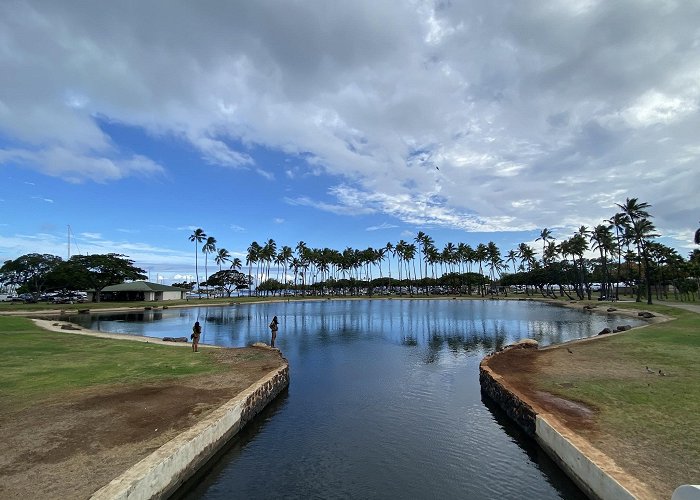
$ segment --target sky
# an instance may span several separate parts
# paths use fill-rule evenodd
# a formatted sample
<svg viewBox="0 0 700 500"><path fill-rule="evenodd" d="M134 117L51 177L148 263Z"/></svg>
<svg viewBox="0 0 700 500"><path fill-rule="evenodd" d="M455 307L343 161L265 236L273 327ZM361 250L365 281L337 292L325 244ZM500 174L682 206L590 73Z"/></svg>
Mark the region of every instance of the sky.
<svg viewBox="0 0 700 500"><path fill-rule="evenodd" d="M700 214L700 2L663 0L443 1L209 1L194 2L162 0L110 2L0 1L0 263L32 252L60 255L118 253L128 256L154 280L170 283L194 274L196 248L188 237L198 227L243 263L250 243L271 240L293 248L301 241L311 248L376 248L426 232L440 249L447 243L496 243L504 254L523 241L541 249L536 239L546 226L560 242L582 225L594 226L613 216L627 197L649 203L661 241L688 256Z"/></svg>

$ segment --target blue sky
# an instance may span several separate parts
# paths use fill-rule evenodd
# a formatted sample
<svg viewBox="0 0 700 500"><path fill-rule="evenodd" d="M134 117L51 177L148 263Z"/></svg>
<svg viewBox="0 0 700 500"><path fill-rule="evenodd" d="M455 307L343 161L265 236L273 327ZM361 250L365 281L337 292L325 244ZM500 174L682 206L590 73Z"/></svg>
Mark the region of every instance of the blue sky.
<svg viewBox="0 0 700 500"><path fill-rule="evenodd" d="M649 202L663 241L687 256L700 215L700 30L700 4L695 2L621 1L415 2L368 1L346 2L211 2L75 2L11 1L0 4L0 261L35 251L67 257L69 225L72 253L123 253L164 283L194 272L194 247L187 238L198 226L241 261L250 242L273 238L279 246L305 242L309 247L362 248L413 239L419 230L430 234L438 245L495 241L504 253L523 242L533 243L542 228L551 228L559 241L569 237L579 225L593 226L612 216L627 196Z"/></svg>

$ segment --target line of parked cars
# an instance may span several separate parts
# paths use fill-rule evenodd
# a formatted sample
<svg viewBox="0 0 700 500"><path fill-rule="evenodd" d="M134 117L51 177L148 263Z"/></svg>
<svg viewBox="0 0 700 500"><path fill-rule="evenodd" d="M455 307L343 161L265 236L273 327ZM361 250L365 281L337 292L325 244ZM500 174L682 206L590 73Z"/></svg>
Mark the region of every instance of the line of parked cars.
<svg viewBox="0 0 700 500"><path fill-rule="evenodd" d="M87 297L87 292L72 291L70 292L54 292L41 294L37 299L31 294L26 293L20 294L0 294L0 302L16 302L27 303L46 302L56 304L63 304L82 303L86 301Z"/></svg>

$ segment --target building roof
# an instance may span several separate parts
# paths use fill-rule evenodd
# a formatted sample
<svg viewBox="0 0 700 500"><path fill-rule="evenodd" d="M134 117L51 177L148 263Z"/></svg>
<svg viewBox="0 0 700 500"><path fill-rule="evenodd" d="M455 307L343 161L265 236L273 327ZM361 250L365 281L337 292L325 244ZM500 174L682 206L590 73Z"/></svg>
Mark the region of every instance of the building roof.
<svg viewBox="0 0 700 500"><path fill-rule="evenodd" d="M149 291L168 292L166 291L175 292L183 292L187 290L181 288L155 283L144 281L136 281L132 282L128 282L116 285L108 286L102 289L102 292L121 292L128 291L145 292Z"/></svg>

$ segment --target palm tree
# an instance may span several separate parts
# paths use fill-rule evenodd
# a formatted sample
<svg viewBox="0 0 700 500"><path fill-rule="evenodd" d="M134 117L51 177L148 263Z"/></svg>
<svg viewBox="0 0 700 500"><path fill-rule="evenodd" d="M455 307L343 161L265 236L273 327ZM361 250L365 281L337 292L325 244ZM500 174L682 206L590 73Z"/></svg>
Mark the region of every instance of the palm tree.
<svg viewBox="0 0 700 500"><path fill-rule="evenodd" d="M231 262L230 269L235 270L240 270L242 267L242 262L240 258L236 257L229 261Z"/></svg>
<svg viewBox="0 0 700 500"><path fill-rule="evenodd" d="M206 240L206 241L202 248L202 251L205 255L205 282L208 281L208 271L207 267L208 261L208 254L216 251L216 239L210 235ZM209 299L209 288L207 285L207 296Z"/></svg>
<svg viewBox="0 0 700 500"><path fill-rule="evenodd" d="M552 241L549 241L544 251L543 257L546 262L552 264L555 260L560 251L560 247Z"/></svg>
<svg viewBox="0 0 700 500"><path fill-rule="evenodd" d="M404 259L405 249L407 244L404 240L400 240L394 247L394 251L398 261L398 270L399 290L399 294L401 295L403 294L402 287L403 289L402 282L402 264Z"/></svg>
<svg viewBox="0 0 700 500"><path fill-rule="evenodd" d="M286 274L287 274L287 270L288 266L292 260L293 255L293 251L291 247L285 245L281 249L278 254L279 260L283 266L283 280L285 284L288 282Z"/></svg>
<svg viewBox="0 0 700 500"><path fill-rule="evenodd" d="M552 232L548 228L544 228L541 232L539 237L535 241L543 240L543 245L542 256L543 264L546 268L547 262L545 258L545 250L548 242L554 240L555 238L551 236Z"/></svg>
<svg viewBox="0 0 700 500"><path fill-rule="evenodd" d="M195 254L196 274L196 278L197 288L199 288L198 267L198 244L204 241L207 236L201 228L196 228L193 232L189 237L189 241L195 242Z"/></svg>
<svg viewBox="0 0 700 500"><path fill-rule="evenodd" d="M646 285L647 299L647 304L652 305L651 287L650 262L648 248L649 240L658 236L655 232L656 228L652 222L645 218L635 220L632 225L632 230L638 249L638 256L640 253L644 264L644 273ZM637 291L637 302L641 302L641 286Z"/></svg>
<svg viewBox="0 0 700 500"><path fill-rule="evenodd" d="M607 297L609 301L611 293L609 282L607 266L608 260L608 253L613 252L613 239L611 231L612 226L608 225L600 224L594 228L590 238L592 243L592 250L599 250L603 272L603 283L600 289L600 298Z"/></svg>
<svg viewBox="0 0 700 500"><path fill-rule="evenodd" d="M624 204L616 204L622 211L626 215L629 217L632 223L636 220L643 218L649 218L650 216L646 209L651 207L651 205L645 202L639 202L637 198L627 198Z"/></svg>
<svg viewBox="0 0 700 500"><path fill-rule="evenodd" d="M392 266L392 257L396 255L395 247L391 242L387 242L385 246L386 254L388 261L388 275L389 279L390 289L391 290L393 286L392 283L392 276L391 272Z"/></svg>
<svg viewBox="0 0 700 500"><path fill-rule="evenodd" d="M500 250L499 249L494 242L490 241L487 246L487 265L489 268L489 274L492 285L496 282L496 273L500 273L503 268L503 260L500 254ZM498 289L496 286L496 292L498 296Z"/></svg>
<svg viewBox="0 0 700 500"><path fill-rule="evenodd" d="M448 272L455 272L453 267L457 260L457 247L453 243L449 242L444 246L442 253L442 259L448 266Z"/></svg>
<svg viewBox="0 0 700 500"><path fill-rule="evenodd" d="M653 233L655 229L651 223L647 219L651 217L647 210L651 205L645 202L639 202L637 198L627 198L624 204L616 204L629 219L632 236L637 247L638 267L639 276L641 280L641 267L642 263L645 232ZM637 290L637 295L636 302L641 302L641 282ZM648 224L635 225L640 221L647 220ZM645 274L648 282L649 275L648 274L649 270L645 268ZM649 293L648 301L651 305L651 298ZM647 283L648 290L650 290L650 283ZM651 226L651 230L647 231L649 225Z"/></svg>
<svg viewBox="0 0 700 500"><path fill-rule="evenodd" d="M409 282L409 294L412 294L411 279L410 267L407 263L412 262L414 267L413 274L413 280L416 280L415 261L415 257L417 252L417 248L415 244L410 243L405 245L404 252L404 259L406 267L407 278Z"/></svg>
<svg viewBox="0 0 700 500"><path fill-rule="evenodd" d="M291 269L293 270L294 274L294 293L296 297L297 279L298 275L300 267L301 267L301 263L300 259L296 257L292 257L292 259L290 263Z"/></svg>
<svg viewBox="0 0 700 500"><path fill-rule="evenodd" d="M222 264L223 264L230 261L231 254L224 248L220 248L217 250L217 254L215 258L215 262L219 265L219 269L221 272Z"/></svg>
<svg viewBox="0 0 700 500"><path fill-rule="evenodd" d="M520 243L518 247L518 255L521 261L521 266L529 273L532 269L532 267L535 261L535 252L530 246L525 243ZM525 285L525 291L528 296L529 294L529 286L530 276L528 276L528 280Z"/></svg>
<svg viewBox="0 0 700 500"><path fill-rule="evenodd" d="M624 236L629 223L629 219L625 213L617 213L607 221L615 228L617 245L617 249L616 251L618 258L617 275L615 289L615 299L619 299L619 286L621 274L621 261L623 252L622 248L624 240Z"/></svg>
<svg viewBox="0 0 700 500"><path fill-rule="evenodd" d="M249 294L250 296L252 281L253 283L252 270L252 264L258 262L260 258L260 254L262 247L255 241L253 241L247 250L246 263L249 267L249 279L248 286Z"/></svg>
<svg viewBox="0 0 700 500"><path fill-rule="evenodd" d="M299 241L296 247L297 257L298 255L299 264L296 270L301 270L302 284L302 296L305 292L304 288L305 282L305 271L308 267L308 249L304 241Z"/></svg>
<svg viewBox="0 0 700 500"><path fill-rule="evenodd" d="M509 250L506 256L506 262L510 262L513 267L513 273L516 274L517 272L515 264L518 258L518 255L515 250L511 249L512 250Z"/></svg>
<svg viewBox="0 0 700 500"><path fill-rule="evenodd" d="M483 269L482 265L484 261L488 258L488 248L484 243L479 243L475 250L475 258L479 265L479 274L480 276L479 281L479 285L480 295L485 296L483 273Z"/></svg>
<svg viewBox="0 0 700 500"><path fill-rule="evenodd" d="M574 263L574 267L576 267L576 261L575 257L579 257L579 265L578 270L579 278L577 288L577 293L580 299L586 298L584 294L585 272L584 254L588 248L588 243L583 234L584 232L585 226L581 226L579 232L575 233L569 241L569 254L572 255Z"/></svg>
<svg viewBox="0 0 700 500"><path fill-rule="evenodd" d="M425 264L425 276L427 279L428 256L428 248L434 246L434 240L429 236L421 231L419 231L414 241L421 246L421 250ZM423 276L422 271L421 273L421 279ZM427 284L426 286L426 294L427 292Z"/></svg>
<svg viewBox="0 0 700 500"><path fill-rule="evenodd" d="M266 279L268 280L271 278L270 273L271 269L271 265L276 255L276 243L273 239L269 239L265 244L262 249L260 253L260 257L261 261L265 262L265 271ZM270 292L268 291L266 294Z"/></svg>

